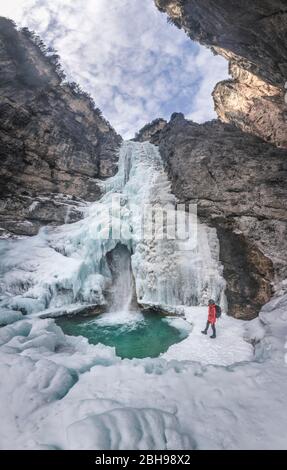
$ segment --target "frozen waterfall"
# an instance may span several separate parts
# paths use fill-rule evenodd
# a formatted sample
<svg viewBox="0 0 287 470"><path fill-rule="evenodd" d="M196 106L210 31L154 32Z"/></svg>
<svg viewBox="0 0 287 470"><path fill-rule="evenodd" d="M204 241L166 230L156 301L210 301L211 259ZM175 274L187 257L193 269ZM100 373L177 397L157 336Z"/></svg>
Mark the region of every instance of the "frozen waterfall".
<svg viewBox="0 0 287 470"><path fill-rule="evenodd" d="M167 176L157 147L149 143L128 142L123 143L120 150L118 174L102 183L103 195L101 199L87 207L83 220L57 227L45 227L34 237L0 241L0 308L29 314L46 311L56 311L68 306L87 305L107 305L111 291L115 301L116 295L120 299L129 282L133 284L139 304L184 305L201 305L210 297L223 302L225 282L222 276L222 267L219 261L219 248L216 230L198 222L196 214L178 207ZM110 262L111 253L120 246L126 247L124 263L130 263L132 270L132 281L117 275L116 282ZM187 232L188 236L178 236L178 232Z"/></svg>

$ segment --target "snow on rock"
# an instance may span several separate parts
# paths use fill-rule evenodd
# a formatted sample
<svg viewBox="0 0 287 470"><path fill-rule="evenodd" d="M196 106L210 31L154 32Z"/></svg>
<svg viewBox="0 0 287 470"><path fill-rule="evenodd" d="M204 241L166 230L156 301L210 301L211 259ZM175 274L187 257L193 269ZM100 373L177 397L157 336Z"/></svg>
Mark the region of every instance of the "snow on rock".
<svg viewBox="0 0 287 470"><path fill-rule="evenodd" d="M267 345L263 344L265 346L262 351L258 352L264 357L271 357L281 360L282 356L282 342L286 350L287 330L287 294L282 296L273 298L270 302L263 307L259 315L260 321L265 325L265 329L269 332ZM287 354L285 354L285 361L287 364Z"/></svg>

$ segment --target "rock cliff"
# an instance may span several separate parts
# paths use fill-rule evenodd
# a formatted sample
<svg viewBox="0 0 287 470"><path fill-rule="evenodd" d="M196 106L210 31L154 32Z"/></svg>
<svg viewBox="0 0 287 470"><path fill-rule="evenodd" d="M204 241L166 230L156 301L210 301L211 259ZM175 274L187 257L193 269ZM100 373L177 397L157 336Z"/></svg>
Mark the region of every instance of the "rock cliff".
<svg viewBox="0 0 287 470"><path fill-rule="evenodd" d="M52 223L57 224L75 220L81 216L81 209L85 201L97 200L101 192L99 181L114 174L117 168L117 152L121 139L103 117L86 94L78 91L76 87L64 83L54 53L45 53L26 29L18 31L10 20L0 17L0 143L1 165L0 214L2 235L17 234L35 234L41 225Z"/></svg>
<svg viewBox="0 0 287 470"><path fill-rule="evenodd" d="M200 125L187 121L179 114L173 115L171 121L157 135L155 140L166 163L174 191L181 202L197 202L199 218L216 227L220 243L220 257L224 266L230 315L252 319L274 291L278 293L286 289L287 263L286 252L287 214L285 185L287 164L287 115L285 82L287 78L287 4L285 0L166 0L154 0L160 11L167 13L169 20L188 34L190 38L208 47L228 60L231 79L218 83L213 93L215 108L220 120Z"/></svg>
<svg viewBox="0 0 287 470"><path fill-rule="evenodd" d="M153 140L153 143L158 143L157 138L160 134L160 131L164 128L167 123L167 121L161 118L157 118L159 119L156 119L150 123L146 124L143 128L138 131L134 139L133 140L140 142L149 141Z"/></svg>
<svg viewBox="0 0 287 470"><path fill-rule="evenodd" d="M277 292L284 287L284 280L287 276L287 190L286 186L287 170L287 152L283 149L279 149L257 137L243 132L232 125L219 122L215 120L201 125L185 120L183 114L175 113L171 120L151 142L157 144L166 165L172 184L172 189L180 203L197 203L199 219L216 228L220 244L220 258L224 267L224 276L227 282L226 294L229 306L229 313L234 316L249 319L255 316L263 304L267 302L276 288Z"/></svg>
<svg viewBox="0 0 287 470"><path fill-rule="evenodd" d="M224 56L229 62L232 79L224 81L218 84L214 92L215 108L220 119L225 122L233 123L244 131L257 135L268 141L273 142L278 146L287 148L287 108L284 98L286 91L284 87L287 79L287 5L286 0L255 0L251 2L247 0L154 0L157 7L168 14L171 21L177 26L184 29L191 38L211 48L215 53Z"/></svg>

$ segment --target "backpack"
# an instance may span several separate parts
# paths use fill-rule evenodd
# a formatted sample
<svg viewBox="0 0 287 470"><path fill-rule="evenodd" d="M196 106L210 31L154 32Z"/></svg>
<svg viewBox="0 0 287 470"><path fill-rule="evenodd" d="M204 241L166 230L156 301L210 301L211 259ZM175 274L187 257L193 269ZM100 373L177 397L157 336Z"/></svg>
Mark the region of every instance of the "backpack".
<svg viewBox="0 0 287 470"><path fill-rule="evenodd" d="M216 305L216 318L220 318L222 313L221 307L218 305Z"/></svg>

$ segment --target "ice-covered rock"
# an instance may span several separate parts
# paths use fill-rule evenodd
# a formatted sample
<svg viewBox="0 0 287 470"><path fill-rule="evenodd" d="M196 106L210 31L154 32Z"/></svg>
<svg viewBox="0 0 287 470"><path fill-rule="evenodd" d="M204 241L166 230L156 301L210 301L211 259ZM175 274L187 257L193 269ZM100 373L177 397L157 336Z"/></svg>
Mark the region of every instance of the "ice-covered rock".
<svg viewBox="0 0 287 470"><path fill-rule="evenodd" d="M0 326L4 326L24 318L21 312L7 309L3 308L4 309L0 309Z"/></svg>

